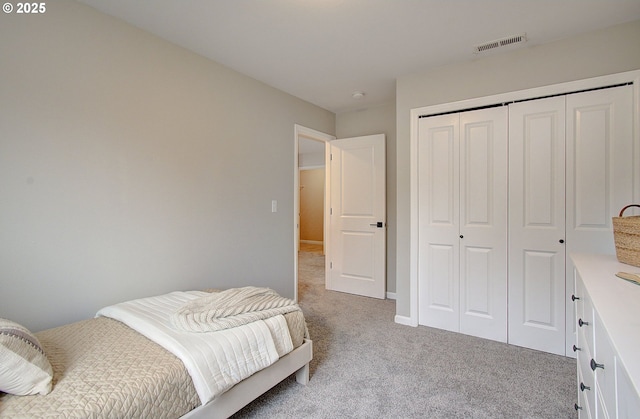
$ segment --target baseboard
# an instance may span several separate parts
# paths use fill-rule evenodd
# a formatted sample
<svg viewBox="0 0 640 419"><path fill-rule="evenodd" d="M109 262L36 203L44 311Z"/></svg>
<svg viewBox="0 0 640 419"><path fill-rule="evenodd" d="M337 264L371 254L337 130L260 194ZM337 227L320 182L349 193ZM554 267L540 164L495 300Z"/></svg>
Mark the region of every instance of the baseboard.
<svg viewBox="0 0 640 419"><path fill-rule="evenodd" d="M387 299L396 300L396 293L394 292L388 292L387 291L386 296Z"/></svg>
<svg viewBox="0 0 640 419"><path fill-rule="evenodd" d="M415 321L410 317L396 315L394 319L395 323L408 326L417 327L418 325L417 321Z"/></svg>

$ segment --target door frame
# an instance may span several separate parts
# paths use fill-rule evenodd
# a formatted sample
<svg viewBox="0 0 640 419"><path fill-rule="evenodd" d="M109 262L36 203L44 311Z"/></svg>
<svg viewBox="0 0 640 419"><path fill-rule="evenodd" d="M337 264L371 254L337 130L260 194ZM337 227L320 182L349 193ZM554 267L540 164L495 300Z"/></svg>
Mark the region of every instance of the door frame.
<svg viewBox="0 0 640 419"><path fill-rule="evenodd" d="M330 172L329 168L330 160L330 151L329 142L336 139L336 137L298 124L294 124L294 198L293 225L294 235L293 239L294 259L294 300L298 302L298 257L300 230L299 214L300 210L300 194L299 155L299 139L307 139L324 142L325 144L325 162L324 215L323 238L323 244L325 255L330 254L329 220L330 191L329 180ZM326 265L325 265L325 284L327 272ZM331 258L325 258L326 261Z"/></svg>
<svg viewBox="0 0 640 419"><path fill-rule="evenodd" d="M418 285L419 287L418 268L419 249L418 242L418 125L418 121L421 116L450 112L464 111L469 109L514 101L546 96L576 92L580 90L596 88L621 83L626 83L630 82L634 84L634 140L638 142L640 135L640 117L637 111L640 107L640 69L626 72L550 85L471 99L410 109L410 166L409 207L410 211L409 226L409 317L396 314L394 319L396 323L418 327L419 310ZM634 185L634 196L636 201L640 196L639 189L640 185ZM634 150L635 158L640 157L640 146ZM640 173L635 173L636 179L640 178Z"/></svg>

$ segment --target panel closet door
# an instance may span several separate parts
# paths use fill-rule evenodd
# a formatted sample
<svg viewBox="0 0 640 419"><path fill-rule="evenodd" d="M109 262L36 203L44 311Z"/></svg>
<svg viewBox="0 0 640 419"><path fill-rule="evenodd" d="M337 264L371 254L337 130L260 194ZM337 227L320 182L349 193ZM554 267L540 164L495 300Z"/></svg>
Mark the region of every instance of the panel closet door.
<svg viewBox="0 0 640 419"><path fill-rule="evenodd" d="M574 285L573 267L569 256L570 252L615 254L611 219L625 205L632 202L638 187L634 181L637 165L633 147L632 86L623 86L519 103L510 105L509 196L509 343L563 355L574 356L573 349L575 328L570 299Z"/></svg>
<svg viewBox="0 0 640 419"><path fill-rule="evenodd" d="M509 343L561 355L565 354L565 100L563 96L518 103L509 105L509 249Z"/></svg>
<svg viewBox="0 0 640 419"><path fill-rule="evenodd" d="M507 337L506 278L507 162L507 109L502 107L420 119L418 147L419 180L419 323L425 325L505 342Z"/></svg>
<svg viewBox="0 0 640 419"><path fill-rule="evenodd" d="M507 341L507 141L507 124L508 112L506 106L461 113L460 120L460 332L503 342Z"/></svg>
<svg viewBox="0 0 640 419"><path fill-rule="evenodd" d="M459 114L453 114L419 119L418 162L419 202L419 324L459 332L459 239L459 144Z"/></svg>
<svg viewBox="0 0 640 419"><path fill-rule="evenodd" d="M638 173L638 144L634 145L634 86L628 85L523 102L502 107L424 118L418 121L418 226L419 324L470 334L558 354L573 356L574 326L570 297L574 286L573 267L568 256L571 252L615 253L611 220L622 208L640 197Z"/></svg>
<svg viewBox="0 0 640 419"><path fill-rule="evenodd" d="M568 252L616 254L612 231L612 217L617 216L622 207L633 202L638 195L637 162L634 147L633 116L633 85L618 87L567 95L567 148L567 194L566 243ZM566 354L572 354L575 327L570 310L566 310ZM566 305L571 308L570 298L574 285L572 259L567 258Z"/></svg>

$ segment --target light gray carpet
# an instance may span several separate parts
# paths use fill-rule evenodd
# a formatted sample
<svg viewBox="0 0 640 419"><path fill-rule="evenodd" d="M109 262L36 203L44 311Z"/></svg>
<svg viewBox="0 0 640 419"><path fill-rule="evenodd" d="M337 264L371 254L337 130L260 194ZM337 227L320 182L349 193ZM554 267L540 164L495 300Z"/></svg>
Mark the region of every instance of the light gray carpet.
<svg viewBox="0 0 640 419"><path fill-rule="evenodd" d="M394 324L395 301L373 299L324 290L323 256L312 253L301 253L299 276L300 304L305 314L314 347L314 358L311 364L311 377L308 386L299 385L290 377L236 414L234 418L488 418L574 418L576 364L572 359L422 326L416 328Z"/></svg>

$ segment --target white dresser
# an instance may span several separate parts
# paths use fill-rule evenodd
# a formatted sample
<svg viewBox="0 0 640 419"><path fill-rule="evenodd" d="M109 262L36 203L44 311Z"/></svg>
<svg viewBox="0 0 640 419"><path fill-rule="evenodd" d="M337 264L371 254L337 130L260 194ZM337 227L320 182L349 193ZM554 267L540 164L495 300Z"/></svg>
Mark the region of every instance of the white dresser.
<svg viewBox="0 0 640 419"><path fill-rule="evenodd" d="M640 418L640 286L616 277L616 272L640 273L640 268L619 263L614 255L570 254L575 266L575 288L571 299L574 305L575 319L575 342L574 350L577 356L577 388L578 398L575 406L580 418L619 418Z"/></svg>

